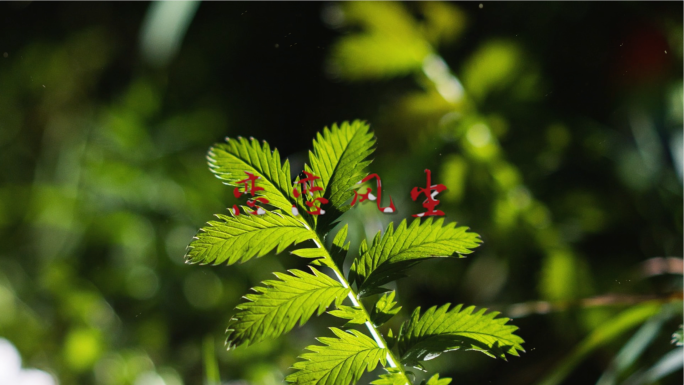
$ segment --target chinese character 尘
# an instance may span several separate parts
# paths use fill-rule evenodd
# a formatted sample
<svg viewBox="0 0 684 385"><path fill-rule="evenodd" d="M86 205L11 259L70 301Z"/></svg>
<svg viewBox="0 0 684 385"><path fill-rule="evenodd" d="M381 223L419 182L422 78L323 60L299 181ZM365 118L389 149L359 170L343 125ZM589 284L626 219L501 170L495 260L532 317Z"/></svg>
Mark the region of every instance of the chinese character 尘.
<svg viewBox="0 0 684 385"><path fill-rule="evenodd" d="M413 217L436 216L443 216L446 214L439 210L433 209L441 202L434 197L439 193L447 189L444 185L441 184L431 185L431 171L426 168L427 180L426 187L422 188L414 187L411 192L411 197L414 202L421 194L425 194L426 198L422 204L424 208L428 210L427 212L412 215Z"/></svg>

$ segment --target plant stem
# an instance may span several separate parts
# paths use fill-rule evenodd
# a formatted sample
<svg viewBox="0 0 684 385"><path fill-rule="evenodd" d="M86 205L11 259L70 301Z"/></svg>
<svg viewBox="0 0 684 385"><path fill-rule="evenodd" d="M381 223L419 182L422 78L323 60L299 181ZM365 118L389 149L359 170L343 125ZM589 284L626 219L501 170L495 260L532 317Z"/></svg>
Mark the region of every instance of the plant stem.
<svg viewBox="0 0 684 385"><path fill-rule="evenodd" d="M387 361L389 368L398 368L406 381L405 385L412 385L412 383L406 374L404 369L399 360L397 360L382 335L371 321L370 314L365 307L362 302L357 299L356 294L343 274L335 264L328 250L324 246L317 233L314 241L318 248L320 248L326 251L326 257L329 263L327 264L334 272L338 281L346 288L350 289L348 297L351 301L353 306L358 307L363 311L366 317L366 321L365 324L379 348L387 350Z"/></svg>
<svg viewBox="0 0 684 385"><path fill-rule="evenodd" d="M216 355L214 349L214 341L212 335L207 335L204 339L202 348L203 350L203 354L205 370L205 385L220 385L220 377Z"/></svg>

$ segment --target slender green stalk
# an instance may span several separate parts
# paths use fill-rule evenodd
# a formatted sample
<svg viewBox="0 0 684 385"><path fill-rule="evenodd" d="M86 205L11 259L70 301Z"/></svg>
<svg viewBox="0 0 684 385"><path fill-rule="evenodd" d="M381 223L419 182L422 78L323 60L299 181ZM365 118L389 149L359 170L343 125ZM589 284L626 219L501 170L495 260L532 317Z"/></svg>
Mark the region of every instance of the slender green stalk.
<svg viewBox="0 0 684 385"><path fill-rule="evenodd" d="M351 301L353 306L358 307L363 310L366 317L365 325L380 349L387 349L387 362L390 368L398 368L403 376L406 380L406 385L412 385L412 383L406 374L404 369L399 360L396 358L382 335L371 321L370 314L361 301L358 300L355 292L341 271L338 269L328 251L323 245L323 244L317 233L314 241L318 248L320 248L326 251L326 257L330 263L329 266L335 274L338 281L346 288L351 288L348 297Z"/></svg>
<svg viewBox="0 0 684 385"><path fill-rule="evenodd" d="M208 335L204 337L203 346L203 354L205 370L205 385L220 385L220 377L218 365L214 348L214 341L212 335Z"/></svg>

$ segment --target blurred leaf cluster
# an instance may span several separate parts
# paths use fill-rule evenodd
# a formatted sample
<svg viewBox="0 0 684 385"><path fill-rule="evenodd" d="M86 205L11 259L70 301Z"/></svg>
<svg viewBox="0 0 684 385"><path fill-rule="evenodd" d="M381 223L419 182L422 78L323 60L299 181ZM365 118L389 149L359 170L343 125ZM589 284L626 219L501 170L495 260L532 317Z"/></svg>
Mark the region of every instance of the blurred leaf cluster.
<svg viewBox="0 0 684 385"><path fill-rule="evenodd" d="M440 266L424 272L428 281L441 274L462 280L462 291L482 301L509 303L537 297L543 301L508 306L510 316L521 317L560 311L547 317L561 344L577 345L568 356L560 355L539 382L546 385L561 383L591 352L606 345L620 346L618 338L646 320L655 330L646 338L638 334L627 344L643 344L638 353L625 346L629 359L618 356L601 378L600 384L614 383L648 361L636 362L646 345L652 344L666 319L673 325L672 305L681 319L681 249L681 173L677 176L678 146L681 141L681 77L667 81L662 73L650 85L672 90L657 108L642 84L622 86L627 96L617 103L631 138L622 138L615 128L577 116L551 116L544 101L556 87L540 75L539 64L520 41L496 36L484 41L452 68L439 53L447 50L440 41L453 41L462 31L439 29L440 21L430 17L434 3L419 3L410 8L400 4L350 2L339 5L341 27L362 27L343 38L331 49L330 66L336 75L351 81L370 81L411 74L417 88L394 97L386 111L375 117L409 140L395 145L424 156L423 163L401 155L391 160L402 173L395 176L405 188L416 182L424 163L442 168L440 181L454 188L444 196L448 212L484 233L487 249L461 274ZM646 265L660 263L669 255L677 267L667 271L679 277L656 281ZM656 233L641 231L640 245L629 245L624 233L627 226L658 229ZM648 381L633 373L626 383L649 383L682 368L679 362ZM440 4L452 12L451 25L463 18L451 4ZM405 55L400 59L386 53L390 48ZM635 298L647 293L657 301L640 303L648 298ZM661 356L670 347L661 342ZM405 293L416 292L407 283ZM681 69L681 54L675 67ZM533 277L524 270L538 271ZM609 249L596 244L611 243ZM584 342L574 343L589 333ZM382 31L403 31L394 35ZM592 172L605 177L591 178ZM373 46L364 43L373 37Z"/></svg>
<svg viewBox="0 0 684 385"><path fill-rule="evenodd" d="M477 356L440 357L427 363L429 369L468 383L545 384L576 383L623 384L676 384L681 378L681 348L669 343L682 323L682 32L682 3L438 3L343 2L339 3L203 3L196 7L101 3L90 4L48 3L0 3L0 205L0 335L18 348L25 366L50 372L61 384L196 384L221 380L230 384L280 384L299 351L333 323L326 315L284 338L229 352L223 349L224 328L240 295L275 272L303 265L294 256L265 257L244 266L190 268L182 263L186 244L211 214L237 203L230 190L216 181L205 167L206 148L226 135L252 136L278 144L294 169L301 169L312 134L331 122L364 117L379 138L371 171L381 176L402 218L420 211L420 204L409 199L411 187L424 185L424 168L433 169L433 180L449 188L438 197L448 220L466 224L483 237L484 245L465 261L438 260L424 264L394 288L406 309L445 303L477 303L515 318L529 353L506 363ZM351 228L352 248L395 218L364 204L344 215ZM403 309L389 324L394 327L409 316Z"/></svg>

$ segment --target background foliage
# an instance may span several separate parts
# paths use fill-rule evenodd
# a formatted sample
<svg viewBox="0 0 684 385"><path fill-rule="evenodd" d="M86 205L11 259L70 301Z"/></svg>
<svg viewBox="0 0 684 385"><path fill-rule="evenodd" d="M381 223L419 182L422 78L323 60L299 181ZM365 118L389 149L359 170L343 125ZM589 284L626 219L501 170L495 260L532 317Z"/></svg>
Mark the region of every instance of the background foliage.
<svg viewBox="0 0 684 385"><path fill-rule="evenodd" d="M410 189L425 184L425 167L449 189L440 195L447 220L468 226L483 236L484 244L464 260L435 260L417 268L396 286L405 310L447 303L471 303L501 311L519 327L527 352L506 362L475 354L444 355L426 364L460 383L552 384L561 383L678 383L681 379L681 350L669 342L682 321L682 3L437 3L5 3L0 4L0 236L0 335L18 347L26 367L46 370L63 384L198 384L219 379L228 384L277 384L289 373L298 353L336 322L326 314L283 337L228 352L222 347L225 327L242 294L277 271L302 267L305 262L287 254L228 267L184 265L185 246L212 214L239 202L208 170L205 157L208 147L228 135L265 139L301 171L315 133L336 121L366 118L378 139L371 171L380 175L399 212L389 216L366 204L345 214L354 251L362 234L369 237L389 223L421 211L420 204L410 200ZM411 315L404 310L390 322L394 327Z"/></svg>

